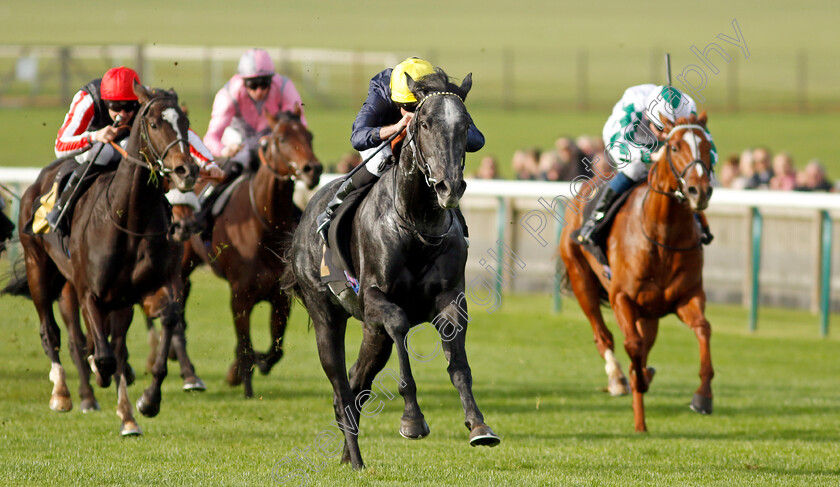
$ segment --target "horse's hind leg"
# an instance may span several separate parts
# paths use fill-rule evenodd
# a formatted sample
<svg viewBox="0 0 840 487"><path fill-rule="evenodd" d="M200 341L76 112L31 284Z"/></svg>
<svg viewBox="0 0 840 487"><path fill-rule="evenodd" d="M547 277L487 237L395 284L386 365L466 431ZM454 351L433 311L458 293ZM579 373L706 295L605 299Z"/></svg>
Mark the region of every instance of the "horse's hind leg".
<svg viewBox="0 0 840 487"><path fill-rule="evenodd" d="M405 405L399 432L403 436L410 439L418 439L427 436L430 431L419 406L416 395L416 385L411 370L410 362L405 340L410 328L410 324L403 310L388 300L382 292L376 288L371 288L366 291L365 298L365 322L371 326L383 326L396 345L400 368L401 381L399 391L404 399Z"/></svg>
<svg viewBox="0 0 840 487"><path fill-rule="evenodd" d="M206 386L202 380L196 375L194 366L189 357L187 351L187 342L185 336L186 322L181 314L172 336L171 348L174 352L180 364L180 375L183 380L182 390L186 392L202 392L206 390Z"/></svg>
<svg viewBox="0 0 840 487"><path fill-rule="evenodd" d="M373 393L372 386L376 375L382 370L389 359L393 348L393 341L383 328L370 326L366 322L363 326L363 338L357 360L350 368L349 378L352 394L358 400L362 391ZM360 413L366 416L372 416L376 414L364 411L363 406L372 395L364 395L358 404L361 408ZM390 400L394 397L389 390L384 388L378 383L378 387ZM398 376L396 378L399 385L401 381Z"/></svg>
<svg viewBox="0 0 840 487"><path fill-rule="evenodd" d="M112 329L112 346L114 350L116 361L115 384L118 396L117 414L121 419L120 435L125 436L141 435L142 432L133 415L133 408L127 392L128 382L128 353L126 343L126 337L133 313L133 306L126 309L112 312L110 318Z"/></svg>
<svg viewBox="0 0 840 487"><path fill-rule="evenodd" d="M66 374L59 357L60 343L60 331L56 322L52 306L55 297L51 288L52 280L57 277L58 273L57 269L44 250L36 243L32 237L22 237L21 241L25 250L26 268L31 297L39 315L40 323L39 331L43 348L51 363L49 378L54 384L49 405L50 409L60 412L65 412L72 409L72 403L69 390L66 384Z"/></svg>
<svg viewBox="0 0 840 487"><path fill-rule="evenodd" d="M472 390L472 382L471 371L468 361L465 348L465 339L468 320L466 296L461 292L454 300L446 300L449 304L445 306L435 321L436 326L441 336L442 347L448 363L448 370L451 381L459 394L465 414L465 425L470 431L470 446L497 446L501 440L484 421L483 415L476 404Z"/></svg>
<svg viewBox="0 0 840 487"><path fill-rule="evenodd" d="M573 291L584 313L587 317L593 330L595 344L600 354L605 361L605 370L608 377L608 385L607 390L613 397L629 394L629 384L614 353L614 337L605 324L601 310L600 293L600 284L597 278L589 266L585 264L585 259L581 254L579 248L567 250L576 254L568 260L564 254L564 260Z"/></svg>
<svg viewBox="0 0 840 487"><path fill-rule="evenodd" d="M711 386L711 382L714 375L714 371L711 360L710 345L711 327L704 314L705 298L702 292L678 305L676 312L679 318L694 331L697 338L700 351L700 372L701 384L694 394L691 404L691 409L702 414L712 414L713 396Z"/></svg>
<svg viewBox="0 0 840 487"><path fill-rule="evenodd" d="M78 371L80 380L79 389L81 402L80 406L83 413L101 410L90 383L90 368L86 358L87 339L80 327L79 306L75 288L67 282L62 290L62 295L59 301L59 309L69 333L71 355Z"/></svg>
<svg viewBox="0 0 840 487"><path fill-rule="evenodd" d="M273 366L283 358L283 342L290 310L290 302L289 297L278 288L272 292L271 305L270 327L272 342L266 354L257 354L256 361L261 373L264 375L268 374Z"/></svg>
<svg viewBox="0 0 840 487"><path fill-rule="evenodd" d="M316 305L307 299L306 306L310 313L315 331L318 351L322 367L334 389L334 396L333 403L337 425L345 434L345 444L342 459L343 463L350 462L354 469L360 469L364 467L358 443L360 413L355 404L355 398L352 393L346 369L345 346L346 317L338 316L336 312L329 311L330 303L325 300L315 298L319 301Z"/></svg>
<svg viewBox="0 0 840 487"><path fill-rule="evenodd" d="M104 388L109 386L117 367L116 359L108 339L111 325L105 315L96 305L96 299L90 292L85 292L80 300L82 312L88 325L89 334L93 335L94 350L92 363L98 385Z"/></svg>

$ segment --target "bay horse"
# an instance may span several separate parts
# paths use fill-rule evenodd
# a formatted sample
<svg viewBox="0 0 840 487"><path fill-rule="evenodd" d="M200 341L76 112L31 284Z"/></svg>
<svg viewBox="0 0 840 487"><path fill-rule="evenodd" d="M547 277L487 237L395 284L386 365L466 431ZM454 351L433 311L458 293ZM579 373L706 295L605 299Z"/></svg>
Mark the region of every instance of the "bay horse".
<svg viewBox="0 0 840 487"><path fill-rule="evenodd" d="M320 279L323 243L317 230L317 216L324 210L341 181L337 180L322 188L307 205L289 251L291 269L284 278L284 287L295 291L307 308L314 326L321 364L334 390L333 402L336 421L343 426L345 441L342 462L350 462L355 469L364 467L357 440L360 413L369 397L374 377L385 367L395 343L400 365L399 391L406 402L399 431L403 437L419 440L431 432L418 405L406 341L411 326L431 321L445 338L442 342L451 380L460 396L472 445L496 446L500 440L485 423L472 392L472 377L465 350L465 337L467 325L464 270L468 251L463 231L453 211L467 187L462 175L467 131L471 121L463 101L471 86L471 74L459 86L450 83L447 75L439 69L416 82L408 76L408 86L419 101L396 167L383 175L360 205L353 219L349 248L359 284L358 296L349 291L337 299ZM357 360L347 375L344 332L350 315L363 322L363 339Z"/></svg>
<svg viewBox="0 0 840 487"><path fill-rule="evenodd" d="M262 139L258 154L260 161L259 168L246 182L236 187L221 213L215 218L210 242L202 241L201 235L194 235L185 248L183 279L188 293L190 273L202 262L207 263L216 275L228 281L231 291L231 303L237 340L235 358L225 378L230 385L243 385L245 397L253 397L252 379L253 367L257 366L262 374L268 374L271 369L283 356L283 340L290 308L289 297L280 289L278 281L285 268L281 255L296 225L295 207L292 199L296 181L301 179L310 190L318 185L323 168L312 151L312 135L302 122L299 105L294 111L279 113L276 117L268 116L271 133ZM255 353L250 337L250 316L254 307L261 301L268 301L271 306L270 329L272 342L267 353Z"/></svg>
<svg viewBox="0 0 840 487"><path fill-rule="evenodd" d="M79 199L72 216L72 228L65 251L55 238L31 233L24 228L35 210L35 204L50 186L64 160L59 160L45 168L23 195L20 216L20 240L24 250L27 278L31 297L39 315L42 344L52 363L50 377L54 384L50 402L51 410L68 411L72 405L59 355L60 335L51 306L63 289L71 298L68 309L80 305L94 350L92 360L98 384L106 388L114 375L118 394L117 414L121 419L120 433L125 436L142 434L133 414L127 391L131 376L127 361L126 333L131 321L134 303L166 286L170 300L162 316L163 330L152 382L136 404L142 415L153 416L160 412L160 386L168 371L166 361L172 336L182 310L177 298L181 293L181 282L173 264L180 256L178 247L167 238L170 216L160 179L166 176L180 191L192 190L199 169L191 158L187 138L188 121L179 107L176 92L149 88L135 83L134 90L141 105L133 123L125 154L115 172L101 174L88 191ZM80 373L82 389L90 372L84 353L84 337L76 319L67 323L71 338L71 354ZM83 408L96 408L91 394Z"/></svg>
<svg viewBox="0 0 840 487"><path fill-rule="evenodd" d="M706 131L707 118L704 111L699 117L681 118L674 123L664 119L666 138L654 155L647 182L635 188L615 217L605 246L612 278L595 257L578 245L570 234L582 224L583 214L577 208L567 207L565 214L567 224L562 232L559 250L565 264L568 281L593 329L596 346L604 359L609 382L608 390L615 395L626 392L626 379L614 354L613 337L604 322L600 307L603 294L607 295L619 326L625 336L624 347L631 360L630 385L632 389L635 431L647 431L643 399L653 375L647 364L648 356L657 336L659 318L673 312L694 331L699 343L701 383L691 400L691 409L704 414L712 413L712 396L711 381L714 375L710 352L710 324L704 314L706 296L703 287L703 251L694 212L707 208L712 192L711 144Z"/></svg>

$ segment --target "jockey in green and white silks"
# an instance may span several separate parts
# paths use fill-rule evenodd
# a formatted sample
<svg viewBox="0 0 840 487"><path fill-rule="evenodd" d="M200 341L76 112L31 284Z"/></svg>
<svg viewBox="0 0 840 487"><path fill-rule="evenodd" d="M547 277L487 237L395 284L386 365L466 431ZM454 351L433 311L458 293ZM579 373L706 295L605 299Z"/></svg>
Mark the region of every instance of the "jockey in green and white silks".
<svg viewBox="0 0 840 487"><path fill-rule="evenodd" d="M603 138L607 153L618 172L601 191L595 209L580 229L578 240L585 244L593 244L597 239L600 223L608 209L617 198L647 176L653 153L659 148L666 138L660 116L673 122L677 119L697 114L696 104L693 99L674 87L643 84L628 88L614 107L603 129ZM701 222L703 243L708 243L713 238L706 224ZM711 147L711 162L713 167L717 161L717 153L711 134L707 132Z"/></svg>

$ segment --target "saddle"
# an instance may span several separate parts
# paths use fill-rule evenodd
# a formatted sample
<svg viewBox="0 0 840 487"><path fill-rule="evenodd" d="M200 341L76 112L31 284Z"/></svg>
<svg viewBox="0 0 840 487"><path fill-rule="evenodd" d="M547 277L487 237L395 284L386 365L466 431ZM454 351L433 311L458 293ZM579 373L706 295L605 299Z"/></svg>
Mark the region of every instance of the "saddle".
<svg viewBox="0 0 840 487"><path fill-rule="evenodd" d="M359 285L351 256L350 242L353 220L357 210L364 198L373 186L373 184L355 190L348 195L336 210L331 221L328 233L328 239L324 249L321 271L321 281L326 283L332 292L338 297L347 290L351 290L358 296Z"/></svg>
<svg viewBox="0 0 840 487"><path fill-rule="evenodd" d="M597 259L600 264L608 268L609 264L606 255L606 245L610 230L616 216L623 205L635 189L646 181L643 180L638 182L631 188L618 197L608 209L604 217L599 224L600 228L593 240L595 245L584 245L584 248ZM589 218L596 206L598 198L593 198L591 201L587 202L583 209L583 221ZM576 243L580 229L578 228L571 233L570 236ZM603 182L597 186L596 192L607 184Z"/></svg>
<svg viewBox="0 0 840 487"><path fill-rule="evenodd" d="M25 226L23 230L31 234L45 234L51 231L46 219L47 214L52 210L62 193L66 188L71 175L79 165L73 157L57 160L53 164L59 163L60 167L53 180L49 190L37 199L35 210L32 216ZM68 210L67 214L63 217L69 222L72 221L73 208ZM87 175L86 178L97 178L101 172ZM116 168L116 165L109 165L106 170L112 170Z"/></svg>

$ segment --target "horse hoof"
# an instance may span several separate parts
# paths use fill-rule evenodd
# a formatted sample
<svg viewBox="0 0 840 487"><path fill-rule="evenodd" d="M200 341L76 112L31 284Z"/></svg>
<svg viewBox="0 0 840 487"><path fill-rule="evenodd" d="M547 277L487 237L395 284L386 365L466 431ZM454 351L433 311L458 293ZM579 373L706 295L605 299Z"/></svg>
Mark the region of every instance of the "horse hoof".
<svg viewBox="0 0 840 487"><path fill-rule="evenodd" d="M50 409L57 412L69 412L72 408L72 401L70 396L65 396L55 395L51 397L49 404Z"/></svg>
<svg viewBox="0 0 840 487"><path fill-rule="evenodd" d="M623 376L618 379L609 379L607 391L614 397L623 396L629 394L630 390L628 380Z"/></svg>
<svg viewBox="0 0 840 487"><path fill-rule="evenodd" d="M138 410L143 416L148 417L155 417L159 413L160 409L160 403L148 400L144 392L137 401L136 406Z"/></svg>
<svg viewBox="0 0 840 487"><path fill-rule="evenodd" d="M651 384L654 377L656 373L656 369L652 367L647 367L645 371L645 377L647 381L648 387Z"/></svg>
<svg viewBox="0 0 840 487"><path fill-rule="evenodd" d="M690 406L691 409L696 412L702 414L712 414L712 409L713 399L709 397L702 396L696 393L693 396Z"/></svg>
<svg viewBox="0 0 840 487"><path fill-rule="evenodd" d="M409 439L420 439L424 438L430 434L430 429L424 418L413 420L401 420L401 424L399 432L402 437Z"/></svg>
<svg viewBox="0 0 840 487"><path fill-rule="evenodd" d="M226 375L226 382L231 386L237 386L242 384L242 379L238 367L236 363L235 363L230 366Z"/></svg>
<svg viewBox="0 0 840 487"><path fill-rule="evenodd" d="M485 424L480 424L472 429L469 442L471 446L483 446L494 447L498 445L502 440L495 434L490 427Z"/></svg>
<svg viewBox="0 0 840 487"><path fill-rule="evenodd" d="M183 391L188 392L202 392L206 391L206 386L200 378L196 377L189 380L185 380L182 387Z"/></svg>
<svg viewBox="0 0 840 487"><path fill-rule="evenodd" d="M120 433L122 437L134 436L138 436L142 435L142 431L137 423L133 421L127 421L121 425Z"/></svg>
<svg viewBox="0 0 840 487"><path fill-rule="evenodd" d="M100 406L98 402L94 399L85 399L81 401L80 409L82 413L87 413L91 412L100 411Z"/></svg>

